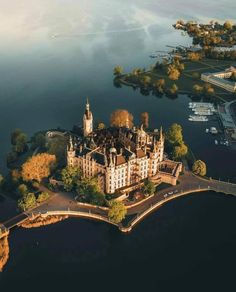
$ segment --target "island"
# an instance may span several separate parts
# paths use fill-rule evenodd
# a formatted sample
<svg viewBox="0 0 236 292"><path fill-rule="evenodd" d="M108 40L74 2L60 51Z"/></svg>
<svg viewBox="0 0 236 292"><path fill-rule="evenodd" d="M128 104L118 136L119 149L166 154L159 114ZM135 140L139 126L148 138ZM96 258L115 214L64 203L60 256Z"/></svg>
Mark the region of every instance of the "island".
<svg viewBox="0 0 236 292"><path fill-rule="evenodd" d="M147 112L141 113L141 126L133 126L133 115L124 109L118 109L111 114L110 124L108 128L101 122L94 127L93 114L87 99L81 127L75 125L71 131L60 129L44 131L36 134L28 141L26 134L18 129L12 133L11 140L16 159L8 161L10 172L6 177L1 176L1 191L4 197L8 194L18 207L18 212L10 217L6 217L0 224L0 241L1 251L0 255L1 271L9 258L9 252L8 237L10 230L17 226L24 228L33 228L58 222L72 216L94 219L103 221L118 227L123 232L128 232L146 216L159 206L178 197L191 193L211 190L228 194L236 195L236 184L216 180L206 177L206 163L194 157L189 147L185 144L181 125L174 124L164 132L161 126L158 130L148 128L149 116Z"/></svg>

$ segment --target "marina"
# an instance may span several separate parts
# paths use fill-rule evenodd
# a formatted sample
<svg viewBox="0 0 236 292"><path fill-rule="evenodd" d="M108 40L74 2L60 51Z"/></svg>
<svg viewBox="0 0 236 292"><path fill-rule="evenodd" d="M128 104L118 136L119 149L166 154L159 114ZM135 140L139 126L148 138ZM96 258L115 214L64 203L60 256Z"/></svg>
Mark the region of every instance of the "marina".
<svg viewBox="0 0 236 292"><path fill-rule="evenodd" d="M188 120L190 121L197 122L206 122L210 119L206 116L212 116L215 114L216 110L213 104L212 103L196 102L189 102L189 107L192 111L195 114L189 116Z"/></svg>

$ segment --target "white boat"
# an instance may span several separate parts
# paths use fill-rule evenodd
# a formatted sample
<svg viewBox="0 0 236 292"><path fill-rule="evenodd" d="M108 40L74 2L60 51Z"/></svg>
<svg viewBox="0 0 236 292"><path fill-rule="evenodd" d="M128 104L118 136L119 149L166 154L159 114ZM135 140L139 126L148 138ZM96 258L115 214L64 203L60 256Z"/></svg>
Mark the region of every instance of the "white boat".
<svg viewBox="0 0 236 292"><path fill-rule="evenodd" d="M208 128L204 131L207 133L209 133L209 129Z"/></svg>
<svg viewBox="0 0 236 292"><path fill-rule="evenodd" d="M218 131L215 127L211 127L210 129L210 133L213 134L217 134L218 132Z"/></svg>
<svg viewBox="0 0 236 292"><path fill-rule="evenodd" d="M215 144L218 145L218 141L216 140L215 139Z"/></svg>
<svg viewBox="0 0 236 292"><path fill-rule="evenodd" d="M188 119L189 121L204 122L208 121L208 118L206 116L190 115Z"/></svg>

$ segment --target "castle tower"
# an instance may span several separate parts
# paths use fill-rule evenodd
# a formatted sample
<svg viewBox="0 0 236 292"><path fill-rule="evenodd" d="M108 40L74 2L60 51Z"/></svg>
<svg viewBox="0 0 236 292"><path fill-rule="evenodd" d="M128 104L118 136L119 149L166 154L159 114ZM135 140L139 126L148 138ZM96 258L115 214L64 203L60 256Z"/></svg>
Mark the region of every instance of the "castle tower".
<svg viewBox="0 0 236 292"><path fill-rule="evenodd" d="M93 132L93 116L91 111L90 110L90 106L88 100L88 98L86 102L86 107L85 112L83 118L83 133L85 137L87 136Z"/></svg>
<svg viewBox="0 0 236 292"><path fill-rule="evenodd" d="M72 166L74 166L75 151L72 138L70 135L69 142L69 143L67 147L67 165Z"/></svg>

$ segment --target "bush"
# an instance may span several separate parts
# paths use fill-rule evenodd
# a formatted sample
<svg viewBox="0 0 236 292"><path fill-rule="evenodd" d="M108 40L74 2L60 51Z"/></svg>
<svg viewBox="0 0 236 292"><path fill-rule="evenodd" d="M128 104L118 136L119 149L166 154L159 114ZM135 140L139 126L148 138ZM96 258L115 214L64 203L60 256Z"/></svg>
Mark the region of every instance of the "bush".
<svg viewBox="0 0 236 292"><path fill-rule="evenodd" d="M37 202L40 203L44 202L45 201L49 198L49 194L47 192L44 192L40 193L37 199Z"/></svg>

